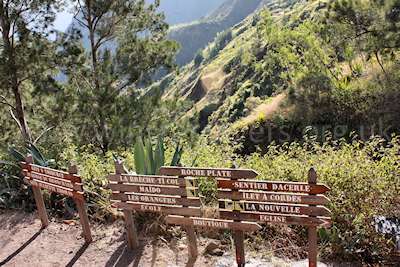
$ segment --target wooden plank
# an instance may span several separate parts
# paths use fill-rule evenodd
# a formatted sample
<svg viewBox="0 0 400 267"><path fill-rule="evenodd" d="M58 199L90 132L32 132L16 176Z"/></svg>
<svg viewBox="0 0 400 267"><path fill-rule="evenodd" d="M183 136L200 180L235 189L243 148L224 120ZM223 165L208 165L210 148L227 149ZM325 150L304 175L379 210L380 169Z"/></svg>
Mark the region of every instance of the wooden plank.
<svg viewBox="0 0 400 267"><path fill-rule="evenodd" d="M71 189L55 185L38 180L29 178L30 177L25 177L24 180L25 183L45 189L67 196L77 199L84 200L84 196L83 192L78 192Z"/></svg>
<svg viewBox="0 0 400 267"><path fill-rule="evenodd" d="M92 238L89 223L88 217L86 212L86 208L84 202L84 200L77 199L76 202L76 206L79 214L85 240L88 244L92 242ZM70 163L68 167L69 169L69 173L72 174L77 174L77 167L74 163Z"/></svg>
<svg viewBox="0 0 400 267"><path fill-rule="evenodd" d="M110 183L107 187L115 191L126 192L130 192L141 193L150 194L169 195L186 196L188 191L184 189L186 188L181 188L173 186L158 186L144 185L126 184L122 184Z"/></svg>
<svg viewBox="0 0 400 267"><path fill-rule="evenodd" d="M32 190L34 195L35 201L37 207L38 213L42 223L42 227L45 228L49 225L49 222L42 194L40 188L36 186L32 186ZM28 153L25 158L26 162L31 163L33 163L34 162L33 157L32 155ZM26 183L25 179L24 180Z"/></svg>
<svg viewBox="0 0 400 267"><path fill-rule="evenodd" d="M243 190L259 190L279 192L294 192L299 193L318 194L322 194L331 189L323 184L318 184L312 185L307 183L289 182L268 181L252 180L228 180L218 179L218 188L223 188Z"/></svg>
<svg viewBox="0 0 400 267"><path fill-rule="evenodd" d="M253 211L275 213L295 214L304 215L322 216L330 213L330 210L323 206L316 206L298 205L278 203L278 204L262 202L242 201L235 201L219 200L219 208L222 209L234 210Z"/></svg>
<svg viewBox="0 0 400 267"><path fill-rule="evenodd" d="M234 233L234 239L236 254L236 259L238 267L244 267L245 265L245 257L244 238L244 231L240 230L235 230Z"/></svg>
<svg viewBox="0 0 400 267"><path fill-rule="evenodd" d="M188 186L187 181L186 183L185 178L181 178L168 176L144 175L119 174L109 174L106 178L111 181L122 183L146 184L153 185L158 185L181 186ZM193 178L190 182L194 184L188 187L197 187L197 179Z"/></svg>
<svg viewBox="0 0 400 267"><path fill-rule="evenodd" d="M316 267L317 265L317 253L318 255L317 247L318 249L317 242L317 227L313 225L309 226L308 230L309 248L309 267ZM316 170L313 166L308 171L308 182L311 184L316 184L317 182L317 175ZM309 219L315 219L314 215L309 217L311 218Z"/></svg>
<svg viewBox="0 0 400 267"><path fill-rule="evenodd" d="M220 210L220 217L224 219L235 220L249 221L260 222L266 222L280 224L300 225L313 226L322 226L327 227L330 223L330 217L311 217L299 215L288 215L272 213L247 212L234 213L228 210Z"/></svg>
<svg viewBox="0 0 400 267"><path fill-rule="evenodd" d="M228 189L218 189L218 198L222 199L243 200L270 202L293 203L305 204L314 205L324 205L331 201L323 195L318 195L312 196L307 194L291 193L276 193L272 192L250 191L241 191L235 192Z"/></svg>
<svg viewBox="0 0 400 267"><path fill-rule="evenodd" d="M233 179L246 178L254 178L259 174L253 170L249 169L240 169L218 168L204 168L186 167L182 167L164 166L157 169L160 174L173 176L173 175L185 177L187 176L202 177L212 177L229 178Z"/></svg>
<svg viewBox="0 0 400 267"><path fill-rule="evenodd" d="M109 196L114 200L128 201L137 202L141 202L161 204L174 205L196 206L200 207L200 202L198 197L192 198L186 198L184 199L180 197L171 196L157 195L153 195L134 193L113 193Z"/></svg>
<svg viewBox="0 0 400 267"><path fill-rule="evenodd" d="M74 182L81 183L81 177L75 174L70 174L67 172L56 170L49 168L33 164L29 164L22 162L20 164L21 168L26 169L30 171L32 171L43 174L58 178L66 179L71 181Z"/></svg>
<svg viewBox="0 0 400 267"><path fill-rule="evenodd" d="M200 208L198 207L188 207L174 206L160 205L148 203L144 203L122 202L115 202L111 204L114 207L130 210L133 210L149 212L163 213L179 215L198 216L200 216Z"/></svg>
<svg viewBox="0 0 400 267"><path fill-rule="evenodd" d="M76 183L66 179L58 178L31 171L25 170L21 171L25 176L38 180L52 184L61 186L72 189L76 191L83 191L82 184L80 183Z"/></svg>
<svg viewBox="0 0 400 267"><path fill-rule="evenodd" d="M221 229L239 230L248 231L257 231L263 229L259 224L251 222L235 222L231 220L214 219L208 218L200 218L192 217L188 218L188 217L170 215L165 218L165 221L171 224L186 225L202 227L207 227Z"/></svg>

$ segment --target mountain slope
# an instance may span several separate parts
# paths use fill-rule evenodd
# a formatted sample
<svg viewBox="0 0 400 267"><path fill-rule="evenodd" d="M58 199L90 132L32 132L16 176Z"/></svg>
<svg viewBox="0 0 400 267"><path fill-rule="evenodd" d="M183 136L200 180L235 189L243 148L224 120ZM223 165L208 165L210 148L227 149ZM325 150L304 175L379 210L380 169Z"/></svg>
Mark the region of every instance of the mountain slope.
<svg viewBox="0 0 400 267"><path fill-rule="evenodd" d="M235 25L260 8L260 4L265 4L265 1L259 0L227 0L219 6L204 18L190 24L172 28L168 36L169 38L178 41L181 45L181 49L175 58L180 66L184 65L192 60L194 55L198 49L203 48L210 42L212 42L217 35L217 33L222 31Z"/></svg>

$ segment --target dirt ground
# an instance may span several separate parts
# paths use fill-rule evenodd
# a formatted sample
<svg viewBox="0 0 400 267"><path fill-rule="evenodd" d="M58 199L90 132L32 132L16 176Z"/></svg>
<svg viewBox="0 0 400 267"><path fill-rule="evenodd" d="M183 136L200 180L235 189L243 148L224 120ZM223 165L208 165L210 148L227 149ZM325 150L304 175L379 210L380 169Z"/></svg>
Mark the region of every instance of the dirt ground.
<svg viewBox="0 0 400 267"><path fill-rule="evenodd" d="M161 237L143 237L139 235L140 247L133 251L129 249L124 228L124 220L118 220L111 224L90 225L93 239L91 244L86 244L82 234L81 224L69 223L53 220L46 229L42 228L40 219L37 214L27 214L19 211L0 211L0 266L113 266L130 266L141 267L166 266L170 267L179 266L211 266L226 267L237 266L233 252L225 249L223 256L216 256L205 253L205 246L211 241L199 238L198 243L199 256L194 262L188 260L188 252L185 239L177 240L171 244ZM246 257L246 267L259 267L286 266L297 267L308 266L308 261L288 262L280 259L272 258L265 260L258 259L256 255L249 253ZM346 264L328 264L318 263L318 267L335 266L354 266Z"/></svg>

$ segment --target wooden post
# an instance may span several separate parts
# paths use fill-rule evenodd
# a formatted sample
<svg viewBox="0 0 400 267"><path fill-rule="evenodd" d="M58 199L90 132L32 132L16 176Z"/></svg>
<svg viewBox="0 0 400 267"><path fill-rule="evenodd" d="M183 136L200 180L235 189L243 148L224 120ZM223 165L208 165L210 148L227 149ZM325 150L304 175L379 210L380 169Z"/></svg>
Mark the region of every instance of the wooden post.
<svg viewBox="0 0 400 267"><path fill-rule="evenodd" d="M194 226L192 225L190 226L186 226L184 227L188 238L188 248L189 258L192 260L196 259L198 255L197 244L197 239ZM185 165L184 163L180 163L179 162L178 167L185 167ZM186 184L185 182L185 186L180 185L180 188L186 188ZM187 196L181 196L181 199L183 199L187 198ZM184 179L186 179L184 177L180 176L177 178ZM185 207L189 207L187 206L182 206ZM186 217L190 217L188 216L183 216Z"/></svg>
<svg viewBox="0 0 400 267"><path fill-rule="evenodd" d="M49 225L48 217L47 215L45 206L43 198L41 192L40 188L32 185L32 189L37 207L39 216L41 220L42 224L42 227L45 228ZM32 155L28 153L25 158L26 163L30 164L34 164L33 156Z"/></svg>
<svg viewBox="0 0 400 267"><path fill-rule="evenodd" d="M309 239L309 267L316 267L317 265L317 227L315 226L309 226L308 232L310 233L308 235ZM308 183L311 184L316 184L317 182L317 178L316 169L313 167L311 167L308 172ZM315 216L309 216L312 217L317 217ZM309 194L312 195L316 195L314 194ZM309 205L312 206L316 206L314 205Z"/></svg>
<svg viewBox="0 0 400 267"><path fill-rule="evenodd" d="M136 230L133 215L131 210L129 210L123 209L125 220L125 225L127 232L128 236L128 240L129 246L132 250L135 249L139 247L138 239ZM115 162L115 166L116 174L121 174L125 173L123 166L123 164L121 160L117 160L119 161Z"/></svg>
<svg viewBox="0 0 400 267"><path fill-rule="evenodd" d="M236 252L236 258L238 267L244 267L245 265L246 260L245 259L244 240L244 231L240 230L234 230L234 240ZM235 169L239 168L238 167L237 165L234 165L230 168ZM236 190L236 192L239 190L235 189L232 189L232 195ZM240 220L234 220L234 222L240 222ZM234 211L234 213L238 213L238 211Z"/></svg>
<svg viewBox="0 0 400 267"><path fill-rule="evenodd" d="M92 238L89 223L84 201L85 200L75 199L77 208L79 214L85 240L88 244L92 242ZM78 174L77 165L73 163L70 163L68 167L69 169L69 173L72 174Z"/></svg>

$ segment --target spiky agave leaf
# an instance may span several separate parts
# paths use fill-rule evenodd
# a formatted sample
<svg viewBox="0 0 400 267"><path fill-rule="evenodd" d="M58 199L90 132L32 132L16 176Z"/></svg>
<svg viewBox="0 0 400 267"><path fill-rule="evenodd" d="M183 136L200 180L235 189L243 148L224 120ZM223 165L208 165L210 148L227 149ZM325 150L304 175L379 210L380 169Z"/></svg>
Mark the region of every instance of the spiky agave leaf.
<svg viewBox="0 0 400 267"><path fill-rule="evenodd" d="M155 168L155 174L158 174L157 171L160 167L164 165L165 157L165 155L163 143L163 137L161 136L159 136L155 150L154 156Z"/></svg>
<svg viewBox="0 0 400 267"><path fill-rule="evenodd" d="M143 142L141 137L138 137L137 141L134 148L134 156L135 170L137 174L146 174L145 171L146 171L145 156L144 147Z"/></svg>

